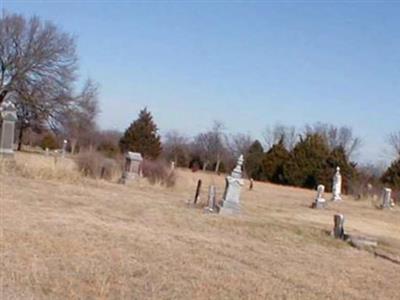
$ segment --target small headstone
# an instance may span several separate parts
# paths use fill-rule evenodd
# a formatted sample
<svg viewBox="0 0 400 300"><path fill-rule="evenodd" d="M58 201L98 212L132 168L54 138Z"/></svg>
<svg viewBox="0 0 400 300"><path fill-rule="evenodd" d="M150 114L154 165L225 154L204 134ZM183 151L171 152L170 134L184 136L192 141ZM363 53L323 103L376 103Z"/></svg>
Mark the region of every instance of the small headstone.
<svg viewBox="0 0 400 300"><path fill-rule="evenodd" d="M61 157L64 158L65 156L68 142L65 138L63 141L63 145L61 153Z"/></svg>
<svg viewBox="0 0 400 300"><path fill-rule="evenodd" d="M389 188L384 188L383 193L383 199L381 207L384 208L391 208L392 204L392 200L391 196L392 190Z"/></svg>
<svg viewBox="0 0 400 300"><path fill-rule="evenodd" d="M336 167L336 172L333 179L333 183L332 190L333 196L332 201L341 201L342 199L341 195L342 181L342 177L340 173L340 167Z"/></svg>
<svg viewBox="0 0 400 300"><path fill-rule="evenodd" d="M172 161L171 160L170 167L171 172L175 170L175 163L176 162Z"/></svg>
<svg viewBox="0 0 400 300"><path fill-rule="evenodd" d="M223 214L232 214L240 212L240 196L241 188L244 183L242 177L242 167L244 159L243 160L243 155L240 155L235 168L232 172L231 175L226 178L226 188L224 194L223 202L220 211Z"/></svg>
<svg viewBox="0 0 400 300"><path fill-rule="evenodd" d="M195 204L199 201L200 197L200 193L201 189L202 181L200 178L197 183L196 191L193 203Z"/></svg>
<svg viewBox="0 0 400 300"><path fill-rule="evenodd" d="M48 157L50 152L49 153L49 148L46 148L45 151L45 156Z"/></svg>
<svg viewBox="0 0 400 300"><path fill-rule="evenodd" d="M317 196L312 205L312 208L321 209L321 208L325 208L326 204L326 200L323 198L323 194L325 189L324 185L318 185L317 190Z"/></svg>
<svg viewBox="0 0 400 300"><path fill-rule="evenodd" d="M334 217L334 228L332 233L335 238L344 240L345 236L344 229L344 216L341 214L335 214Z"/></svg>
<svg viewBox="0 0 400 300"><path fill-rule="evenodd" d="M205 209L206 212L214 212L216 207L216 187L214 185L210 185L209 190L208 201L208 205Z"/></svg>
<svg viewBox="0 0 400 300"><path fill-rule="evenodd" d="M16 108L12 102L8 100L4 100L0 107L1 118L0 145L0 154L13 155L14 153L14 143L15 123L17 120Z"/></svg>

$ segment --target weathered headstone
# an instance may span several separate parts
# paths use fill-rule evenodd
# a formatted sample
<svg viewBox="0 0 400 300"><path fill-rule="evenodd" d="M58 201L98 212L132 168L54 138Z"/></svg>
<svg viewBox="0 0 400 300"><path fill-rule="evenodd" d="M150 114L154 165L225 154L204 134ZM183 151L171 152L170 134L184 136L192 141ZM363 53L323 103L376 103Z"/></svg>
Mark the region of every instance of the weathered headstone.
<svg viewBox="0 0 400 300"><path fill-rule="evenodd" d="M216 205L216 187L214 185L210 185L209 188L208 202L208 206L205 209L206 212L214 212Z"/></svg>
<svg viewBox="0 0 400 300"><path fill-rule="evenodd" d="M200 199L200 193L201 189L202 181L200 178L197 183L195 195L193 203L196 204Z"/></svg>
<svg viewBox="0 0 400 300"><path fill-rule="evenodd" d="M332 201L341 201L342 199L341 195L342 181L342 177L340 173L340 167L336 167L336 172L333 179L332 193L333 193Z"/></svg>
<svg viewBox="0 0 400 300"><path fill-rule="evenodd" d="M125 156L125 162L122 177L120 180L120 183L126 183L127 180L134 179L142 176L142 165L143 159L141 154L137 152L127 152Z"/></svg>
<svg viewBox="0 0 400 300"><path fill-rule="evenodd" d="M392 199L391 196L392 190L389 188L384 188L383 193L383 199L381 207L384 208L391 208Z"/></svg>
<svg viewBox="0 0 400 300"><path fill-rule="evenodd" d="M226 188L224 194L223 202L220 211L223 214L232 214L240 212L240 196L241 188L244 183L242 177L243 155L240 155L235 168L232 172L231 175L226 178Z"/></svg>
<svg viewBox="0 0 400 300"><path fill-rule="evenodd" d="M344 216L341 214L335 214L334 217L334 226L333 231L332 233L335 238L339 239L343 239L345 238L344 227Z"/></svg>
<svg viewBox="0 0 400 300"><path fill-rule="evenodd" d="M6 99L0 106L1 117L0 146L0 154L13 155L15 126L15 123L17 120L16 108L12 102Z"/></svg>
<svg viewBox="0 0 400 300"><path fill-rule="evenodd" d="M45 156L48 157L50 153L50 152L49 148L46 148L45 151Z"/></svg>
<svg viewBox="0 0 400 300"><path fill-rule="evenodd" d="M252 190L254 186L254 182L253 178L250 178L249 189L250 190Z"/></svg>
<svg viewBox="0 0 400 300"><path fill-rule="evenodd" d="M325 207L326 205L326 201L323 197L323 194L325 189L324 185L318 185L317 190L317 196L312 205L312 208L320 209Z"/></svg>
<svg viewBox="0 0 400 300"><path fill-rule="evenodd" d="M64 158L65 156L68 143L68 142L65 138L63 141L63 145L61 153L61 157Z"/></svg>
<svg viewBox="0 0 400 300"><path fill-rule="evenodd" d="M368 198L373 198L374 194L373 196L373 185L370 183L368 183L367 186L367 198L370 199Z"/></svg>
<svg viewBox="0 0 400 300"><path fill-rule="evenodd" d="M171 172L175 170L175 162L173 161L171 161L170 166L170 170Z"/></svg>

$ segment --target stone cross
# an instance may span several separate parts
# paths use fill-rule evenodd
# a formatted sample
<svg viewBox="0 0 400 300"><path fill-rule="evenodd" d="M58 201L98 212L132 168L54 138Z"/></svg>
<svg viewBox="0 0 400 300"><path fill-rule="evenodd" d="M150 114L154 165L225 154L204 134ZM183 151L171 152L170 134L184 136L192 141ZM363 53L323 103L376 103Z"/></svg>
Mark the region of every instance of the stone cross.
<svg viewBox="0 0 400 300"><path fill-rule="evenodd" d="M244 159L243 160L243 155L240 155L236 166L232 172L231 175L226 177L226 188L224 194L223 202L220 211L223 214L231 214L240 212L240 194L241 188L244 183L242 177L242 167Z"/></svg>
<svg viewBox="0 0 400 300"><path fill-rule="evenodd" d="M16 108L12 102L8 100L6 100L0 105L1 121L0 144L0 154L11 155L14 153L13 149L14 143L15 123L17 120Z"/></svg>
<svg viewBox="0 0 400 300"><path fill-rule="evenodd" d="M383 195L383 201L381 207L384 208L391 208L391 205L392 201L391 196L392 190L389 188L384 188Z"/></svg>
<svg viewBox="0 0 400 300"><path fill-rule="evenodd" d="M326 206L326 201L323 197L324 189L325 191L325 186L323 185L318 185L317 190L317 196L313 203L312 208L314 208L318 209L323 208Z"/></svg>
<svg viewBox="0 0 400 300"><path fill-rule="evenodd" d="M334 223L333 236L338 239L344 239L345 236L344 231L344 216L341 214L335 214L334 217Z"/></svg>
<svg viewBox="0 0 400 300"><path fill-rule="evenodd" d="M336 172L333 179L332 193L333 193L332 201L341 201L342 199L341 195L342 183L342 177L340 173L340 167L336 167Z"/></svg>

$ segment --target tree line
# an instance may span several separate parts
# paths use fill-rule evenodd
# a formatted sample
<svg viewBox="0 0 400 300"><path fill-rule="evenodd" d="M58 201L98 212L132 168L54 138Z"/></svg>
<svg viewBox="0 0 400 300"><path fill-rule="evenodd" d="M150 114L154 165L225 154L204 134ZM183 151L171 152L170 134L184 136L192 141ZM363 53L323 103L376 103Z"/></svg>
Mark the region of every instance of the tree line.
<svg viewBox="0 0 400 300"><path fill-rule="evenodd" d="M76 52L76 39L71 35L62 31L53 23L48 21L44 22L37 17L26 18L22 15L5 12L0 20L0 103L7 99L13 102L17 108L18 122L17 126L18 150L25 143L52 149L60 147L61 141L66 137L69 142L69 151L74 154L82 149L96 150L109 157L114 157L127 150L141 152L148 160L162 159L175 162L177 166L220 172L227 172L231 170L240 154L245 154L245 171L249 177L281 184L312 188L319 184L324 184L329 188L332 175L336 166L340 166L345 180L345 190L350 190L350 182L356 180L381 182L400 189L400 132L389 135L388 142L396 152L397 158L382 175L365 167L358 166L351 158L361 145L360 139L354 136L351 128L319 123L305 126L302 130L290 126L278 125L268 128L263 134L263 141L254 140L249 134L228 134L222 122L215 121L209 128L191 138L177 131L167 132L162 139L151 114L147 109L143 109L124 133L108 130L99 130L96 119L100 111L98 100L99 87L97 83L90 79L79 89L78 84L78 58Z"/></svg>

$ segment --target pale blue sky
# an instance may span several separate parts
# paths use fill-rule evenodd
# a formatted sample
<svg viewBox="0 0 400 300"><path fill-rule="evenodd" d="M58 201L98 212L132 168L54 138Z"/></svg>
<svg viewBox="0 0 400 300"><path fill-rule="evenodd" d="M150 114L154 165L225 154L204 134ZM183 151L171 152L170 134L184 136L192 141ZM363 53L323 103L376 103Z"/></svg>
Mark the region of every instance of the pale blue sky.
<svg viewBox="0 0 400 300"><path fill-rule="evenodd" d="M99 120L102 128L126 129L142 107L147 106L153 113L162 133L175 128L191 136L209 127L214 119L222 120L230 132L249 132L257 139L266 126L281 123L298 126L318 121L351 126L364 143L357 160L374 161L390 158L385 151L385 138L391 131L400 130L400 2L368 1L342 1L338 3L315 1L257 1L249 2L209 1L175 2L93 1L1 1L6 10L27 15L37 14L44 19L52 20L64 30L76 34L82 79L89 76L101 84L101 113Z"/></svg>

